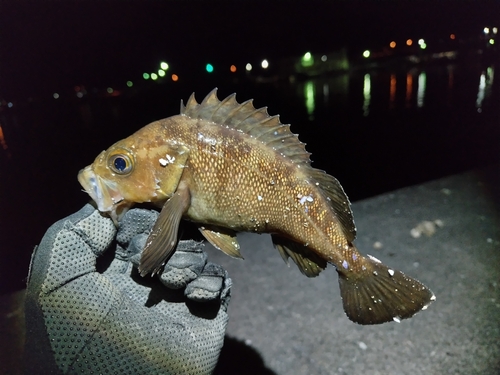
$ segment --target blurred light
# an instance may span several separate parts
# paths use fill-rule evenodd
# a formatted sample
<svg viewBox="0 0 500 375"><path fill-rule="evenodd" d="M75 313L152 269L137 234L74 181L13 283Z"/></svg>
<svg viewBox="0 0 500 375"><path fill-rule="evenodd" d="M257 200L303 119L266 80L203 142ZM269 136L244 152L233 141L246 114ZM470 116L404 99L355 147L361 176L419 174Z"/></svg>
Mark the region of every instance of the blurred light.
<svg viewBox="0 0 500 375"><path fill-rule="evenodd" d="M322 55L321 57L321 61L323 62L327 61L327 56L326 55Z"/></svg>
<svg viewBox="0 0 500 375"><path fill-rule="evenodd" d="M164 71L168 70L169 66L166 62L161 62L160 66L162 70L166 70Z"/></svg>
<svg viewBox="0 0 500 375"><path fill-rule="evenodd" d="M106 91L110 94L112 94L114 90L110 87L108 87Z"/></svg>
<svg viewBox="0 0 500 375"><path fill-rule="evenodd" d="M494 39L489 39L489 42L492 46L494 43Z"/></svg>
<svg viewBox="0 0 500 375"><path fill-rule="evenodd" d="M267 69L269 66L269 64L267 60L265 59L264 59L261 64L262 68Z"/></svg>
<svg viewBox="0 0 500 375"><path fill-rule="evenodd" d="M413 42L411 39L408 39L406 42L407 45L410 46L414 43Z"/></svg>
<svg viewBox="0 0 500 375"><path fill-rule="evenodd" d="M128 87L132 87L133 86L133 82L131 81L127 81L126 84Z"/></svg>
<svg viewBox="0 0 500 375"><path fill-rule="evenodd" d="M8 102L7 106L9 107L7 108L12 108L13 107L13 103L12 102Z"/></svg>
<svg viewBox="0 0 500 375"><path fill-rule="evenodd" d="M455 34L450 34L450 39L455 40L456 37Z"/></svg>
<svg viewBox="0 0 500 375"><path fill-rule="evenodd" d="M164 70L160 69L159 71L158 69L158 74L160 77L164 77L166 73L165 72Z"/></svg>
<svg viewBox="0 0 500 375"><path fill-rule="evenodd" d="M214 69L213 65L212 65L208 63L207 65L206 63L206 70L208 73L212 73Z"/></svg>
<svg viewBox="0 0 500 375"><path fill-rule="evenodd" d="M235 65L231 65L230 67L230 71L233 72L233 73L237 71L237 69Z"/></svg>
<svg viewBox="0 0 500 375"><path fill-rule="evenodd" d="M492 29L494 34L497 34L498 30L497 27L493 27L493 29Z"/></svg>
<svg viewBox="0 0 500 375"><path fill-rule="evenodd" d="M150 75L147 73L143 73L143 78L146 80L150 78Z"/></svg>
<svg viewBox="0 0 500 375"><path fill-rule="evenodd" d="M172 76L171 76L173 81L176 82L177 82L179 78L176 74L172 74Z"/></svg>
<svg viewBox="0 0 500 375"><path fill-rule="evenodd" d="M422 43L421 45L420 43L420 48L422 49L426 49L427 46L426 43Z"/></svg>
<svg viewBox="0 0 500 375"><path fill-rule="evenodd" d="M363 53L363 57L368 58L370 56L370 52L369 50L365 50Z"/></svg>
<svg viewBox="0 0 500 375"><path fill-rule="evenodd" d="M395 74L391 74L390 79L390 108L394 108L395 101L396 95L396 85L397 83L396 76Z"/></svg>
<svg viewBox="0 0 500 375"><path fill-rule="evenodd" d="M54 93L53 96L54 99L58 99L59 98L59 94L58 93Z"/></svg>
<svg viewBox="0 0 500 375"><path fill-rule="evenodd" d="M389 45L391 49L392 48L395 48L396 46L396 42L395 41L391 41Z"/></svg>
<svg viewBox="0 0 500 375"><path fill-rule="evenodd" d="M252 69L252 65L249 63L247 63L245 67L246 71L251 71Z"/></svg>
<svg viewBox="0 0 500 375"><path fill-rule="evenodd" d="M368 116L369 114L369 110L371 98L371 85L370 74L365 74L364 78L363 93L364 100L363 101L363 116Z"/></svg>
<svg viewBox="0 0 500 375"><path fill-rule="evenodd" d="M158 76L156 73L151 73L151 75L150 75L152 80L157 80Z"/></svg>
<svg viewBox="0 0 500 375"><path fill-rule="evenodd" d="M419 108L423 107L426 88L426 74L425 72L421 72L418 77L417 99L417 105Z"/></svg>
<svg viewBox="0 0 500 375"><path fill-rule="evenodd" d="M308 52L304 54L301 60L301 65L304 67L308 67L313 65L314 63L314 59L310 52Z"/></svg>
<svg viewBox="0 0 500 375"><path fill-rule="evenodd" d="M74 88L75 92L79 92L81 88L79 87L81 86L75 86Z"/></svg>
<svg viewBox="0 0 500 375"><path fill-rule="evenodd" d="M418 42L419 46L420 45L424 44L424 40L423 39L419 39Z"/></svg>
<svg viewBox="0 0 500 375"><path fill-rule="evenodd" d="M315 86L313 81L309 81L305 84L304 89L304 94L306 101L306 106L308 114L310 119L314 119L315 101Z"/></svg>
<svg viewBox="0 0 500 375"><path fill-rule="evenodd" d="M489 28L487 27L486 26L483 30L484 33L487 34L489 33Z"/></svg>
<svg viewBox="0 0 500 375"><path fill-rule="evenodd" d="M81 92L77 92L76 96L79 98L82 98L83 97L83 93Z"/></svg>

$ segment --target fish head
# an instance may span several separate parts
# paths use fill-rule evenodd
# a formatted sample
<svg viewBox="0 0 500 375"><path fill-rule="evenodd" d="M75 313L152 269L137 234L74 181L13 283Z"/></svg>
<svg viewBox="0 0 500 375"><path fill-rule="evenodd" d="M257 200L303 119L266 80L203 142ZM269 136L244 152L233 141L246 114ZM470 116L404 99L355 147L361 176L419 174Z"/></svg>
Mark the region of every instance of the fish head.
<svg viewBox="0 0 500 375"><path fill-rule="evenodd" d="M131 136L116 143L98 155L92 164L81 170L78 175L78 179L83 188L96 203L100 212L107 213L116 224L126 211L135 203L151 202L161 204L173 195L177 187L189 154L187 147L175 142L161 141L157 139L153 141L148 140L147 134L136 135Z"/></svg>

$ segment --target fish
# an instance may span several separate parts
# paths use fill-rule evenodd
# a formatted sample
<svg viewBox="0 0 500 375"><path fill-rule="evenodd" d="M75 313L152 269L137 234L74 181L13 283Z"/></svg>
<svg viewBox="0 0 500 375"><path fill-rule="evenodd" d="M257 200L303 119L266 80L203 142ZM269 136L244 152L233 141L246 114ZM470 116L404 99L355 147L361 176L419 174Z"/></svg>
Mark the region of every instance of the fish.
<svg viewBox="0 0 500 375"><path fill-rule="evenodd" d="M266 107L255 109L252 99L238 103L235 93L219 101L215 88L198 104L193 92L185 105L181 99L180 114L150 123L130 136L117 142L97 156L94 162L79 172L78 179L83 188L96 203L98 210L109 215L117 224L126 211L135 204L148 202L160 209L159 216L149 235L140 260L139 271L142 276L157 274L175 251L181 219L195 223L202 234L214 247L235 258L242 258L236 234L240 232L269 233L274 245L287 264L290 258L307 277L316 277L330 264L336 268L344 311L350 320L359 324L377 324L409 318L428 307L436 298L432 291L421 282L385 265L374 256L360 254L354 243L357 234L350 202L338 180L325 172L311 166L310 154L288 125L281 123L279 117L269 115Z"/></svg>

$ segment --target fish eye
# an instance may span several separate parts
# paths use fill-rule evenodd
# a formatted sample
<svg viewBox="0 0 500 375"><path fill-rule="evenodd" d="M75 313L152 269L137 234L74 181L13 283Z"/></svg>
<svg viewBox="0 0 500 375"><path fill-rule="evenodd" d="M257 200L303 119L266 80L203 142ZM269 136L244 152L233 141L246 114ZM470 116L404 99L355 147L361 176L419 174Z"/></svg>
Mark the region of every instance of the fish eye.
<svg viewBox="0 0 500 375"><path fill-rule="evenodd" d="M133 166L130 157L124 154L115 154L110 157L108 163L109 166L115 173L123 175L127 174L131 172Z"/></svg>

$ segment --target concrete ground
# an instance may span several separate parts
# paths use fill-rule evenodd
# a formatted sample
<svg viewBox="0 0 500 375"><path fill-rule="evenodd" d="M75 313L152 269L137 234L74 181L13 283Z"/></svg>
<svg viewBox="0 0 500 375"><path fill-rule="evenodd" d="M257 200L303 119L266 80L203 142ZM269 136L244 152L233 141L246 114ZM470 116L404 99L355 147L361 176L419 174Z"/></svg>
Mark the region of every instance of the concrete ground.
<svg viewBox="0 0 500 375"><path fill-rule="evenodd" d="M428 285L437 296L437 300L425 311L408 320L376 326L360 326L350 322L343 312L338 289L336 272L330 267L314 280L302 275L293 263L288 269L267 236L242 234L240 240L244 261L232 259L207 245L210 260L225 266L233 280L232 298L229 308L230 319L225 343L216 374L408 374L500 374L500 167L496 166L480 171L474 171L407 188L354 203L353 209L358 231L357 247L364 253L368 253ZM1 340L0 373L19 374L20 352L23 331L22 291L0 298L0 334Z"/></svg>

